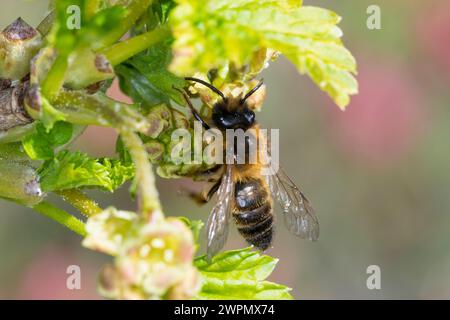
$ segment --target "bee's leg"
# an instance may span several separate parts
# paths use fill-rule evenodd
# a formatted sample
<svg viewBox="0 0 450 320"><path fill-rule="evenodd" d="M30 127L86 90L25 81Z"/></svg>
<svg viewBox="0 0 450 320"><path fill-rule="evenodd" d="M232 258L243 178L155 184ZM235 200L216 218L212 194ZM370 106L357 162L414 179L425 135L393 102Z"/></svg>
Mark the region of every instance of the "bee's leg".
<svg viewBox="0 0 450 320"><path fill-rule="evenodd" d="M204 189L200 192L192 192L187 191L185 194L195 201L197 203L201 205L206 203L209 202L213 195L216 193L220 186L221 182L221 180L220 180L216 182L209 188Z"/></svg>
<svg viewBox="0 0 450 320"><path fill-rule="evenodd" d="M207 130L210 129L210 126L203 120L201 116L193 106L186 92L178 88L174 87L172 87L176 90L180 92L183 96L195 119L201 123L203 127Z"/></svg>
<svg viewBox="0 0 450 320"><path fill-rule="evenodd" d="M213 185L212 186L207 193L206 197L206 201L209 202L212 197L218 190L221 184L222 180L220 179Z"/></svg>
<svg viewBox="0 0 450 320"><path fill-rule="evenodd" d="M207 171L200 172L196 178L201 181L214 182L215 182L221 178L223 174L223 165L219 164L211 168L206 170Z"/></svg>

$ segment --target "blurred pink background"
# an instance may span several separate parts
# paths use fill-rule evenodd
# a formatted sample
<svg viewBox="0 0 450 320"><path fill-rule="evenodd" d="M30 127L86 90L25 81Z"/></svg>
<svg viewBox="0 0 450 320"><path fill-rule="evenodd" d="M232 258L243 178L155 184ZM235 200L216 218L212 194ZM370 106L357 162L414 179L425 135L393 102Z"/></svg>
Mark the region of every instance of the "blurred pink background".
<svg viewBox="0 0 450 320"><path fill-rule="evenodd" d="M281 259L271 279L291 286L296 299L311 299L450 298L450 2L444 0L422 1L377 1L382 13L382 30L369 30L366 26L368 0L346 1L303 1L335 10L343 17L344 42L357 58L359 65L360 94L354 97L346 112L341 112L307 77L299 75L290 63L283 58L273 64L263 75L268 87L268 98L258 118L264 128L281 128L281 160L284 166L313 202L321 224L321 237L318 243L304 242L287 233L279 219L276 241L269 254ZM54 223L24 208L0 201L0 298L61 299L99 299L95 289L96 273L109 258L81 247L81 239ZM200 208L174 191L182 185L192 185L190 180L159 180L158 184L165 212L170 215L184 215L197 219L206 219L211 205ZM2 2L0 25L1 29L19 16L34 25L45 15L45 1L19 1L7 0ZM74 146L96 156L113 155L116 134L110 130L92 126ZM134 207L124 186L115 196L98 192L91 193L103 204L112 204L125 209ZM67 266L75 264L82 268L82 290L68 290L65 286ZM380 265L382 275L381 290L368 290L366 286L368 265ZM234 229L227 249L245 246ZM119 99L128 101L114 84L109 94Z"/></svg>

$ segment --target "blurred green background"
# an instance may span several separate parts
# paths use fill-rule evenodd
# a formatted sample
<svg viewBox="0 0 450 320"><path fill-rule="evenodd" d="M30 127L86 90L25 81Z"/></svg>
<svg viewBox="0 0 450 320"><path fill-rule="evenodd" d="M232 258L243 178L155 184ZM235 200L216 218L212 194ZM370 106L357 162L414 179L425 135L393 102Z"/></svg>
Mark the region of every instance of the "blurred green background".
<svg viewBox="0 0 450 320"><path fill-rule="evenodd" d="M450 298L450 2L443 0L421 1L395 0L349 0L305 1L306 4L322 6L337 11L343 18L344 42L357 58L359 65L360 94L354 97L346 112L341 112L307 77L299 75L285 58L273 63L263 76L268 87L268 97L262 112L257 115L264 128L280 128L281 160L285 168L313 202L321 224L321 237L318 243L305 242L287 233L279 218L275 245L268 253L281 259L271 280L289 285L297 299L357 299ZM99 299L95 291L96 273L109 257L81 248L79 237L28 209L1 200L0 205L0 298L65 299ZM206 219L211 205L200 208L175 192L182 187L193 187L188 179L170 181L159 179L158 184L165 212L170 215L185 215L194 219ZM0 29L20 16L35 27L45 15L48 1L1 0ZM96 155L110 155L114 147L115 133L99 128L90 128L75 146ZM133 209L125 186L115 195L93 193L103 205L113 204L126 209ZM82 290L66 290L66 267L73 264L80 265L82 273ZM366 25L368 5L377 4L381 7L382 30L369 30ZM368 290L366 268L377 264L381 269L381 290ZM237 248L245 245L234 229L226 248Z"/></svg>

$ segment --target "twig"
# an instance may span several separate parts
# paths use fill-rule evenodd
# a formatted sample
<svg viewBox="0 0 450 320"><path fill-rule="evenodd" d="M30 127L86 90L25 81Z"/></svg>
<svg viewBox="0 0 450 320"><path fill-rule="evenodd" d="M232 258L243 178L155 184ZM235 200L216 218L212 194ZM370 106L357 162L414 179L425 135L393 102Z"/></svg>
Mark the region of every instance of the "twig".
<svg viewBox="0 0 450 320"><path fill-rule="evenodd" d="M159 200L159 195L155 185L155 178L152 169L152 167L148 159L148 155L142 142L142 141L138 135L127 127L123 127L120 131L121 137L124 144L130 153L135 165L135 177L138 187L138 191L139 211L145 216L152 220L164 218L161 210L161 206Z"/></svg>
<svg viewBox="0 0 450 320"><path fill-rule="evenodd" d="M99 53L103 54L112 65L117 65L138 53L161 41L165 39L170 35L170 30L166 27L162 27L156 29L113 45L100 51Z"/></svg>
<svg viewBox="0 0 450 320"><path fill-rule="evenodd" d="M63 210L58 208L51 204L44 201L32 207L34 210L43 215L61 224L76 233L82 236L86 236L85 226L83 222Z"/></svg>
<svg viewBox="0 0 450 320"><path fill-rule="evenodd" d="M87 217L101 212L102 210L95 201L89 198L85 193L80 190L76 189L71 189L67 190L62 190L55 192L58 194L67 202L71 204L74 208L78 210Z"/></svg>

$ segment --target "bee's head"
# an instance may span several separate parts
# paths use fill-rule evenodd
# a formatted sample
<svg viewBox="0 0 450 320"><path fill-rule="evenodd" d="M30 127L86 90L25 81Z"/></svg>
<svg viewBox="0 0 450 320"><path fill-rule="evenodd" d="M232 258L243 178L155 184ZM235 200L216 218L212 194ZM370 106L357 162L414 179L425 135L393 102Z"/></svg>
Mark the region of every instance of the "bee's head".
<svg viewBox="0 0 450 320"><path fill-rule="evenodd" d="M186 80L198 82L206 86L219 95L223 99L215 104L212 113L212 120L217 127L221 129L236 129L240 128L245 130L253 126L255 122L255 112L249 108L246 102L247 99L262 86L263 82L262 80L242 98L227 98L221 91L210 84L200 79L192 78L186 78Z"/></svg>
<svg viewBox="0 0 450 320"><path fill-rule="evenodd" d="M227 100L216 103L214 107L212 115L212 119L216 126L221 129L236 129L240 128L245 130L253 126L255 122L255 113L249 108L245 102L242 103L242 105L236 108L230 108L227 104L231 103Z"/></svg>

